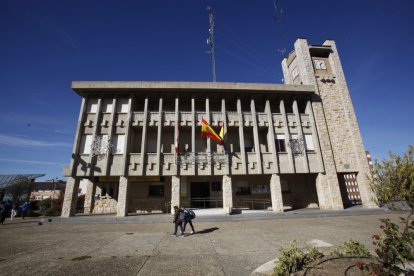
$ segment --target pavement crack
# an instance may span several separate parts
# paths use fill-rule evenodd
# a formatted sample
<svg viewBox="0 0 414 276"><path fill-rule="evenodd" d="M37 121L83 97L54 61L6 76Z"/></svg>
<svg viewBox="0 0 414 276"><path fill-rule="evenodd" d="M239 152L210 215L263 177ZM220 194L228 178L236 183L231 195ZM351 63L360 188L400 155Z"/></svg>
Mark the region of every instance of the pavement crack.
<svg viewBox="0 0 414 276"><path fill-rule="evenodd" d="M222 265L220 261L220 259L217 251L211 238L211 236L212 235L208 234L208 237L212 247L214 251L214 252L213 256L216 261L220 266L221 270L223 274L223 275L227 275L226 274Z"/></svg>
<svg viewBox="0 0 414 276"><path fill-rule="evenodd" d="M146 260L144 262L141 266L136 274L136 276L138 276L140 272L147 262L151 257L152 256L147 256Z"/></svg>

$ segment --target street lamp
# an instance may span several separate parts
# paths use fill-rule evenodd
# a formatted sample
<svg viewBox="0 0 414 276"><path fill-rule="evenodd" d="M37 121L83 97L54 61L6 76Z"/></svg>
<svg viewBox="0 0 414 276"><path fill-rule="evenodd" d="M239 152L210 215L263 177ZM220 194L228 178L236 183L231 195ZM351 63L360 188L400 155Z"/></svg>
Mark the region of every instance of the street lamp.
<svg viewBox="0 0 414 276"><path fill-rule="evenodd" d="M54 185L52 198L51 203L51 208L53 208L53 203L55 196L56 182L58 181L54 181L59 179L56 177L52 179L52 181Z"/></svg>

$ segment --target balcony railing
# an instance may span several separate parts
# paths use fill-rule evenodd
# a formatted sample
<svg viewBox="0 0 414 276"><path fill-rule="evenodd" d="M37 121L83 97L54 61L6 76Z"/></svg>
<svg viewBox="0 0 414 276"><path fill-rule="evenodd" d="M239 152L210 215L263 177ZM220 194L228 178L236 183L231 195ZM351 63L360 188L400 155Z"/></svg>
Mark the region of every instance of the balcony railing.
<svg viewBox="0 0 414 276"><path fill-rule="evenodd" d="M222 153L193 153L190 152L186 153L180 153L176 155L176 163L177 165L186 164L193 164L191 165L200 164L221 164L225 165L229 163L229 159L228 154Z"/></svg>

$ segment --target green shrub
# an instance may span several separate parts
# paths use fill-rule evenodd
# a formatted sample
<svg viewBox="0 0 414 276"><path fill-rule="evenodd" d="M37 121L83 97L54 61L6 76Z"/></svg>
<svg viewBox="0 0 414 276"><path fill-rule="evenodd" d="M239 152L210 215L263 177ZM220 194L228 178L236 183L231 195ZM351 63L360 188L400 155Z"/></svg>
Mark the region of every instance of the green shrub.
<svg viewBox="0 0 414 276"><path fill-rule="evenodd" d="M330 253L331 256L336 257L352 256L353 257L370 257L371 255L364 245L358 242L351 239L347 240L349 241L345 241L343 245L338 247L338 248L333 249Z"/></svg>
<svg viewBox="0 0 414 276"><path fill-rule="evenodd" d="M307 252L306 256L309 260L314 261L322 258L323 256L323 255L316 247L312 246L308 253Z"/></svg>
<svg viewBox="0 0 414 276"><path fill-rule="evenodd" d="M291 273L301 270L305 262L306 257L303 251L299 249L295 240L291 242L289 247L285 249L285 248L281 247L280 250L281 255L280 256L273 271L273 276L281 276L288 275Z"/></svg>

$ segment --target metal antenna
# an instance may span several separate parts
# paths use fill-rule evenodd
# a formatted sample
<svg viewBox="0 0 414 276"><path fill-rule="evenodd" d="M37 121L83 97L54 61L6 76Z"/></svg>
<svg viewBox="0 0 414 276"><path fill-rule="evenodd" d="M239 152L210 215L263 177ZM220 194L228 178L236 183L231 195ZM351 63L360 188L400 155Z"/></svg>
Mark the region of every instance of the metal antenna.
<svg viewBox="0 0 414 276"><path fill-rule="evenodd" d="M206 52L209 54L211 54L212 60L212 70L213 82L216 82L215 62L215 58L214 41L214 17L212 8L209 6L208 5L207 10L209 13L209 25L210 23L209 32L209 36L207 39L207 43L210 47L210 51Z"/></svg>
<svg viewBox="0 0 414 276"><path fill-rule="evenodd" d="M283 12L283 10L278 8L275 0L273 0L274 8L275 13L274 18L277 23L278 27L278 34L280 39L281 45L279 46L283 47L280 49L280 48L276 51L280 52L283 58L286 58L286 54L285 41L283 29L281 19Z"/></svg>

